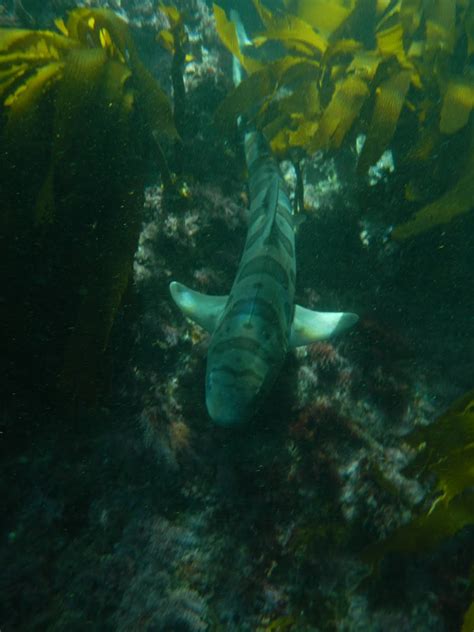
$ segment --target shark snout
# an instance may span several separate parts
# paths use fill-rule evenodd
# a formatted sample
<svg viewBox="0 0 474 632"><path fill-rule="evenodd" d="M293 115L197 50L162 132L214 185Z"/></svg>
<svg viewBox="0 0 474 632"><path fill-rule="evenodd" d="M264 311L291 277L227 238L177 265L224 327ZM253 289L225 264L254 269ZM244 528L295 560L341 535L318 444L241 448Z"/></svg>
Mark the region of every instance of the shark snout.
<svg viewBox="0 0 474 632"><path fill-rule="evenodd" d="M223 426L233 426L242 424L249 420L255 411L255 403L257 391L253 386L240 383L239 379L233 383L225 379L218 372L210 371L206 380L206 404L209 415L216 424Z"/></svg>

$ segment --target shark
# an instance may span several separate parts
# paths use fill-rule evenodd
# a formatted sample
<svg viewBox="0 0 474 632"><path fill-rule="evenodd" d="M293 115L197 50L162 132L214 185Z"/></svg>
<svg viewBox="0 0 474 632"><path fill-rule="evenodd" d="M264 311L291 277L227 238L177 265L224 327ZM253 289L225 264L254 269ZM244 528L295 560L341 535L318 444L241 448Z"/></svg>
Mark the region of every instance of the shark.
<svg viewBox="0 0 474 632"><path fill-rule="evenodd" d="M196 291L176 281L170 283L170 292L173 300L184 315L210 333L205 383L206 410L217 425L229 427L249 421L261 407L280 372L289 349L310 344L346 330L357 322L358 315L348 312L324 312L314 311L295 304L296 261L295 252L295 232L298 216L294 214L287 187L278 163L264 135L255 128L249 127L243 131L245 157L248 175L249 207L249 220L247 234L238 269L229 294L224 296L211 296ZM234 82L240 81L240 69L234 66ZM239 22L236 29L242 33L242 27Z"/></svg>

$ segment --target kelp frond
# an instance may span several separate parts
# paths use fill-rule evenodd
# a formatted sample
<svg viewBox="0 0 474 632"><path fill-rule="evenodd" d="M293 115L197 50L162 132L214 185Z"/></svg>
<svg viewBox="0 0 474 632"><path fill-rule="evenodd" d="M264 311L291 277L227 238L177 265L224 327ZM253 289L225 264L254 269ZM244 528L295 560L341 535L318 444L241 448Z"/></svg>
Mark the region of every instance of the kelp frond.
<svg viewBox="0 0 474 632"><path fill-rule="evenodd" d="M70 313L44 323L39 313L38 320L46 331L56 328L53 339L62 347L56 353L64 358L62 366L57 368L63 391L84 400L93 400L97 389L97 374L115 317L129 280L140 226L146 168L144 158L150 148L167 136L172 139L177 137L169 99L140 60L127 23L109 10L81 8L72 11L66 21L56 20L59 33L36 30L0 29L0 138L2 145L0 176L5 179L3 206L0 218L3 234L28 245L29 249L41 252L39 265L43 265L63 292L59 313L70 305ZM4 268L19 269L24 263L13 245L4 255ZM26 302L17 292L11 284L12 305ZM10 338L24 336L16 330L16 319L11 318ZM47 248L48 240L56 240L54 252ZM59 262L61 252L67 252L67 257ZM57 298L54 293L49 297L52 305Z"/></svg>
<svg viewBox="0 0 474 632"><path fill-rule="evenodd" d="M16 108L32 107L36 99L46 94L51 86L62 78L64 66L71 57L70 52L75 51L86 57L86 50L101 50L104 54L102 58L104 66L110 59L122 65L133 78L134 89L140 92L140 106L160 133L166 133L172 136L176 134L168 98L140 61L126 23L111 11L104 9L84 9L73 10L66 21L57 20L56 25L62 34L45 31L34 31L11 29L0 29L0 96L10 118L14 117ZM117 81L121 88L123 101L131 104L131 88L126 86L123 77ZM113 98L118 98L117 91Z"/></svg>
<svg viewBox="0 0 474 632"><path fill-rule="evenodd" d="M369 547L365 553L365 559L374 562L390 551L420 552L435 547L438 543L469 525L474 525L474 390L464 395L431 425L417 429L406 437L407 442L417 450L417 455L405 472L411 476L436 476L434 499L429 510L398 530L385 540ZM474 603L466 614L465 621L472 621Z"/></svg>
<svg viewBox="0 0 474 632"><path fill-rule="evenodd" d="M448 504L460 493L474 485L474 461L471 457L474 453L474 391L470 391L457 401L431 425L414 431L407 437L408 443L419 451L417 456L408 469L408 473L430 472L435 474L438 481L436 489L444 504ZM471 518L474 524L474 513Z"/></svg>
<svg viewBox="0 0 474 632"><path fill-rule="evenodd" d="M364 133L366 138L358 160L358 172L364 175L396 139L399 132L408 135L415 149L431 137L433 143L425 157L427 173L448 140L474 130L471 113L474 106L474 76L472 70L472 55L474 51L474 7L463 0L404 0L369 2L362 0L283 0L285 10L272 12L261 0L252 0L262 22L262 30L254 36L251 47L239 48L235 28L220 7L214 6L217 29L223 43L241 62L249 76L223 103L217 114L225 125L238 114L246 113L268 136L274 151L281 157L287 157L295 147L311 154L318 150L334 150L353 140L355 133ZM393 233L396 238L410 237L468 211L474 198L469 176L473 171L474 147L471 143L456 175L446 181L444 195L421 208L414 220L400 226ZM281 56L266 61L264 46L268 41L280 44ZM422 153L414 151L400 159L419 161ZM417 184L413 181L407 191L415 190ZM302 72L287 72L291 68Z"/></svg>
<svg viewBox="0 0 474 632"><path fill-rule="evenodd" d="M428 511L398 531L386 540L368 549L367 557L374 559L391 550L415 551L430 548L449 535L455 533L468 524L474 524L474 391L470 391L457 401L442 415L430 425L415 430L406 437L406 442L417 451L416 457L405 471L408 476L436 476L436 484L433 491L434 499Z"/></svg>

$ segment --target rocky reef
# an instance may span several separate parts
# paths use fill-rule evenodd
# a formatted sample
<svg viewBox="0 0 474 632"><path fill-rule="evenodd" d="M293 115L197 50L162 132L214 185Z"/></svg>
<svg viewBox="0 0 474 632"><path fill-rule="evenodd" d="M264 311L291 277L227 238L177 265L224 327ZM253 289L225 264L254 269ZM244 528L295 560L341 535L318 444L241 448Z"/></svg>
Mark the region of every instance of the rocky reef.
<svg viewBox="0 0 474 632"><path fill-rule="evenodd" d="M108 351L114 359L107 390L95 407L69 410L13 401L2 412L1 494L4 508L0 565L0 630L104 630L170 632L218 631L241 632L460 631L471 600L474 553L472 523L428 551L396 551L375 559L366 553L375 542L382 541L431 506L434 482L407 470L417 451L406 438L411 431L429 426L453 400L472 387L474 330L471 255L468 236L474 228L472 213L452 225L401 243L390 239L390 221L400 200L390 161L381 163L362 185L356 170L356 147L332 155L303 158L305 220L297 232L297 302L313 309L356 311L361 321L350 333L291 352L266 404L248 425L231 430L214 427L205 410L204 391L207 334L183 318L170 299L168 283L176 279L204 293L227 294L232 283L246 233L247 197L242 153L236 134L221 135L213 115L231 83L230 57L218 39L210 5L200 0L184 0L174 3L186 18L187 56L183 71L186 105L179 159L169 152L174 187L167 190L155 166L147 174L140 234L133 265L133 279L114 322ZM167 23L148 1L84 3L114 10L129 21L143 59L169 93L171 60L154 40ZM6 2L0 13L1 25L46 28L71 2ZM297 172L289 160L282 166L292 197L297 195Z"/></svg>

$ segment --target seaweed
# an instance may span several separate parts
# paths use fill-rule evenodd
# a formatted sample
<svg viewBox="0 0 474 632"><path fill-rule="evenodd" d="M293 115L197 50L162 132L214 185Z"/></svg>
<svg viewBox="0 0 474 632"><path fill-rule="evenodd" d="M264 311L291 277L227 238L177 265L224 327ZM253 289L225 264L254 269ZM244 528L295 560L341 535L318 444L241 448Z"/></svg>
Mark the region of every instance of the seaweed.
<svg viewBox="0 0 474 632"><path fill-rule="evenodd" d="M388 552L397 551L415 553L432 549L445 539L474 524L474 390L467 393L449 407L447 411L430 425L416 429L406 437L407 444L416 449L416 456L404 472L411 476L436 477L431 503L428 509L397 530L385 540L369 546L364 553L364 557L367 561L376 562ZM474 602L466 613L463 629L472 629Z"/></svg>
<svg viewBox="0 0 474 632"><path fill-rule="evenodd" d="M173 56L171 71L171 76L173 88L174 106L174 125L182 137L185 125L185 87L183 77L184 66L186 59L186 54L185 49L188 42L188 38L184 24L184 15L174 6L161 6L161 10L166 16L169 22L169 28L161 30L157 39Z"/></svg>
<svg viewBox="0 0 474 632"><path fill-rule="evenodd" d="M56 20L59 32L0 28L0 134L3 151L0 160L0 186L4 206L1 215L3 287L5 291L5 315L3 326L7 352L5 361L9 375L6 385L22 383L27 392L54 393L53 399L94 403L110 373L106 356L110 333L129 282L140 225L148 156L155 155L163 166L163 151L156 143L177 138L169 99L141 62L126 23L109 10L80 8L72 11L66 21Z"/></svg>
<svg viewBox="0 0 474 632"><path fill-rule="evenodd" d="M405 437L406 442L416 450L416 456L404 472L410 476L420 475L437 478L433 491L434 497L428 510L412 522L396 531L390 538L369 548L368 555L377 557L381 554L393 550L414 551L431 548L444 538L458 531L468 524L474 524L474 470L472 466L474 450L474 391L470 391L458 400L443 414L430 425L416 429Z"/></svg>
<svg viewBox="0 0 474 632"><path fill-rule="evenodd" d="M461 632L471 632L474 628L474 601L473 601L464 616L462 630L461 628Z"/></svg>
<svg viewBox="0 0 474 632"><path fill-rule="evenodd" d="M358 174L366 174L388 148L397 147L410 138L411 151L400 150L400 173L413 173L404 184L407 202L415 202L419 208L415 216L394 229L393 236L396 240L411 237L470 211L474 197L472 178L474 154L474 122L471 113L474 106L474 78L472 70L474 7L462 0L399 0L391 3L383 2L328 0L284 0L284 10L271 12L260 0L252 0L262 21L262 30L254 36L251 47L239 48L235 28L221 8L215 5L216 26L223 43L240 61L249 75L242 84L229 94L219 109L218 116L224 126L243 111L267 135L274 151L281 157L288 157L295 147L310 155L319 150L330 152L352 143L356 134L365 134L365 140L358 159ZM419 194L425 183L442 172L447 148L460 156L458 168L441 175L436 199L426 200ZM265 44L278 43L282 52L278 58L266 59Z"/></svg>

